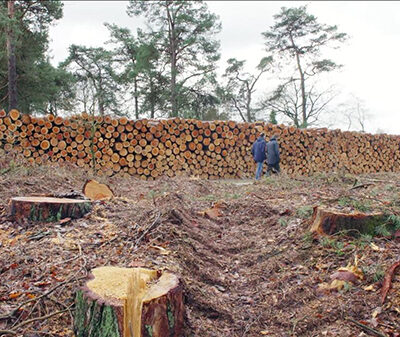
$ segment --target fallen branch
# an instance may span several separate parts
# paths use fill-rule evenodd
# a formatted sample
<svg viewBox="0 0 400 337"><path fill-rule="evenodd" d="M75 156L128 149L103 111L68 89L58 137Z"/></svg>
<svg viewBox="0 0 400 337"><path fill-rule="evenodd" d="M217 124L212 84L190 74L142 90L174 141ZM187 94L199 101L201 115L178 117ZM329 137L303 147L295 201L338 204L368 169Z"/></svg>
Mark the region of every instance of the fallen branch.
<svg viewBox="0 0 400 337"><path fill-rule="evenodd" d="M400 266L400 261L399 261L395 263L387 270L387 271L385 275L381 292L381 304L383 304L386 298L388 292L390 288L392 279L395 272L396 268Z"/></svg>
<svg viewBox="0 0 400 337"><path fill-rule="evenodd" d="M347 320L351 322L366 332L367 332L376 336L381 337L388 337L387 335L381 332L359 322L350 318L347 318Z"/></svg>
<svg viewBox="0 0 400 337"><path fill-rule="evenodd" d="M46 236L51 235L52 233L52 231L41 231L41 232L34 234L30 236L29 236L27 240L30 241L35 240L39 240Z"/></svg>
<svg viewBox="0 0 400 337"><path fill-rule="evenodd" d="M373 183L366 183L358 185L357 185L350 188L349 190L353 190L361 188L364 188L372 185L376 185Z"/></svg>
<svg viewBox="0 0 400 337"><path fill-rule="evenodd" d="M295 334L295 332L297 324L308 317L307 315L304 316L294 321L294 322L292 330L292 334Z"/></svg>
<svg viewBox="0 0 400 337"><path fill-rule="evenodd" d="M248 334L248 332L253 324L257 321L259 321L259 319L261 315L261 313L255 317L251 320L250 321L245 327L244 332L242 336L243 337L247 336Z"/></svg>
<svg viewBox="0 0 400 337"><path fill-rule="evenodd" d="M136 241L135 244L135 248L138 247L139 244L144 237L158 224L161 213L159 211L156 218L153 222L142 234Z"/></svg>
<svg viewBox="0 0 400 337"><path fill-rule="evenodd" d="M0 336L9 334L10 335L15 335L17 334L17 330L23 326L36 321L43 320L50 318L58 314L60 314L66 312L70 310L70 306L69 308L55 312L52 313L47 315L34 318L22 322L16 326L15 326L13 330L0 330Z"/></svg>
<svg viewBox="0 0 400 337"><path fill-rule="evenodd" d="M28 304L32 302L40 300L42 298L47 296L53 292L58 288L72 281L73 280L78 281L87 277L85 276L75 279L75 275L69 279L58 284L43 294L37 297L28 300L22 303L16 308L7 314L0 316L0 320L10 318L23 307Z"/></svg>

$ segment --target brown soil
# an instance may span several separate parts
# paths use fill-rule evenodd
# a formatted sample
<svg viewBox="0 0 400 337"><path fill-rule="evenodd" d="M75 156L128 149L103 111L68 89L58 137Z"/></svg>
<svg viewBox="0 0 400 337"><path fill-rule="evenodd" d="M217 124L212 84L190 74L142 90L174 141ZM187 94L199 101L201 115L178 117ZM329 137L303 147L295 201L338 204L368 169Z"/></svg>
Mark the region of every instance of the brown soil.
<svg viewBox="0 0 400 337"><path fill-rule="evenodd" d="M184 283L186 312L186 336L358 336L400 336L400 267L396 270L389 293L383 305L380 301L384 272L400 259L400 239L382 235L354 238L343 233L327 238L314 238L309 231L312 206L322 204L345 209L381 210L400 215L400 174L389 173L359 176L341 174L291 178L283 174L257 182L250 180L231 180L207 181L186 177L162 178L156 181L144 181L133 178L114 177L110 178L93 177L89 174L70 167L47 168L0 167L0 288L0 330L22 336L71 336L74 290L80 286L91 269L104 265L125 267L140 266L169 270L180 275ZM11 197L33 195L59 195L80 190L88 177L110 185L116 197L108 201L96 201L92 213L81 219L45 224L18 225L7 219L7 202ZM364 277L355 284L348 284L340 290L321 291L319 285L331 281L330 276L341 267L354 264L356 259ZM49 318L27 322L31 319L43 317L58 311L65 311ZM358 184L367 183L364 187L351 189L356 179ZM13 310L28 300L32 301L18 310Z"/></svg>

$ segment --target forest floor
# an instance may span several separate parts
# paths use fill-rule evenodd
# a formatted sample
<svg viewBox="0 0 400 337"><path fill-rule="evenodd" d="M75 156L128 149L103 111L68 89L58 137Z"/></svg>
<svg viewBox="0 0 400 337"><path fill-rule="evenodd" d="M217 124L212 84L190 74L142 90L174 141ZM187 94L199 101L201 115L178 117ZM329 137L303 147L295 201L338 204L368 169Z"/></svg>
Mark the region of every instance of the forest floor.
<svg viewBox="0 0 400 337"><path fill-rule="evenodd" d="M111 177L95 177L98 181L109 184L116 196L112 200L95 202L92 212L83 218L72 221L24 226L11 222L7 216L10 197L80 191L91 174L72 167L45 167L29 168L3 163L0 170L0 335L32 337L41 336L73 336L72 326L74 291L84 283L90 269L105 265L126 267L139 266L172 270L183 280L186 312L186 336L216 337L269 336L400 336L400 268L396 268L386 298L382 304L382 289L389 286L388 280L384 281L386 271L400 260L400 237L386 235L381 229L381 235L352 237L343 233L327 237L316 237L309 232L311 215L314 206L323 204L343 209L382 210L400 216L400 174L386 173L354 176L349 174L321 174L311 177L292 178L283 174L260 180L216 180L208 181L187 177L163 178L156 181L144 181L133 178ZM362 275L357 283L345 283L341 289L328 289L332 276L340 267L356 266Z"/></svg>

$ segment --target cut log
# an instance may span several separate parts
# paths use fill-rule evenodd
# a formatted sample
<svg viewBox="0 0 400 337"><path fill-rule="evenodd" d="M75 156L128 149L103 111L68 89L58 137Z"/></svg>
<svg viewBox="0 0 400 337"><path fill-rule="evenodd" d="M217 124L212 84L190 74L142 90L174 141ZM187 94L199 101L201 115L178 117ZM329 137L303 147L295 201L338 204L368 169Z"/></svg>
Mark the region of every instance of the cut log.
<svg viewBox="0 0 400 337"><path fill-rule="evenodd" d="M94 269L89 280L83 288L77 291L75 301L74 331L76 337L106 337L110 336L131 337L183 337L183 295L182 288L177 277L171 273L142 268L123 268L106 266Z"/></svg>
<svg viewBox="0 0 400 337"><path fill-rule="evenodd" d="M74 219L82 217L91 210L91 202L87 200L72 199L64 198L42 197L15 197L10 200L10 209L9 213L12 220L19 223L26 222L54 222L64 218L69 218Z"/></svg>
<svg viewBox="0 0 400 337"><path fill-rule="evenodd" d="M343 132L325 129L302 129L262 123L237 123L233 121L201 121L190 119L143 120L133 121L126 118L113 119L112 116L96 117L84 113L66 119L49 115L43 118L33 117L12 109L9 113L0 110L0 151L22 153L30 165L44 163L49 160L53 162L69 162L86 169L92 168L100 174L111 176L117 173L124 174L128 172L142 179L152 179L164 175L171 176L185 174L210 179L252 176L255 169L250 153L252 143L259 132L264 131L268 139L273 134L280 134L279 144L282 151L281 168L290 175L309 175L319 172L329 172L343 170L353 174L400 170L400 159L399 136L361 134L356 132ZM141 162L150 160L150 165Z"/></svg>
<svg viewBox="0 0 400 337"><path fill-rule="evenodd" d="M313 213L311 221L312 223L310 231L319 235L331 235L335 233L343 231L350 235L355 236L362 234L367 234L374 235L376 227L385 222L386 218L384 214L379 212L373 213L347 212L349 213L341 212L336 209L330 209L319 206L314 206Z"/></svg>
<svg viewBox="0 0 400 337"><path fill-rule="evenodd" d="M114 197L114 193L112 191L107 185L103 184L100 183L95 180L88 180L84 185L83 190L83 194L88 198L92 200L108 200Z"/></svg>

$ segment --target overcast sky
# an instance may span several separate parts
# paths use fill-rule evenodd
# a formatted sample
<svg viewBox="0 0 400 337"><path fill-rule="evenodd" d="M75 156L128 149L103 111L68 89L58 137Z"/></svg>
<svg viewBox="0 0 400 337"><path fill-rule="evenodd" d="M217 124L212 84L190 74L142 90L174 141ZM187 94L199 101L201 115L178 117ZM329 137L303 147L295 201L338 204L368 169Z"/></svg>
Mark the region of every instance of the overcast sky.
<svg viewBox="0 0 400 337"><path fill-rule="evenodd" d="M337 100L352 94L364 102L370 116L366 124L366 132L384 132L400 135L400 110L399 106L400 84L400 1L313 1L309 2L299 1L207 1L209 9L220 17L222 29L219 37L221 41L221 51L220 72L225 69L227 59L233 57L242 60L247 60L247 70L251 72L259 61L265 55L262 35L274 22L273 15L278 13L281 7L296 7L307 4L309 13L315 15L320 23L337 25L339 31L347 33L351 38L338 50L331 51L329 55L336 62L344 65L343 69L334 75L330 75L330 79L342 93ZM127 1L64 1L64 17L55 25L50 28L50 53L54 66L67 57L69 45L74 44L97 47L102 46L110 38L104 23L112 23L129 28L134 32L141 22L138 18L131 18L126 13ZM266 77L257 90L258 96L272 89L268 85L270 83Z"/></svg>

